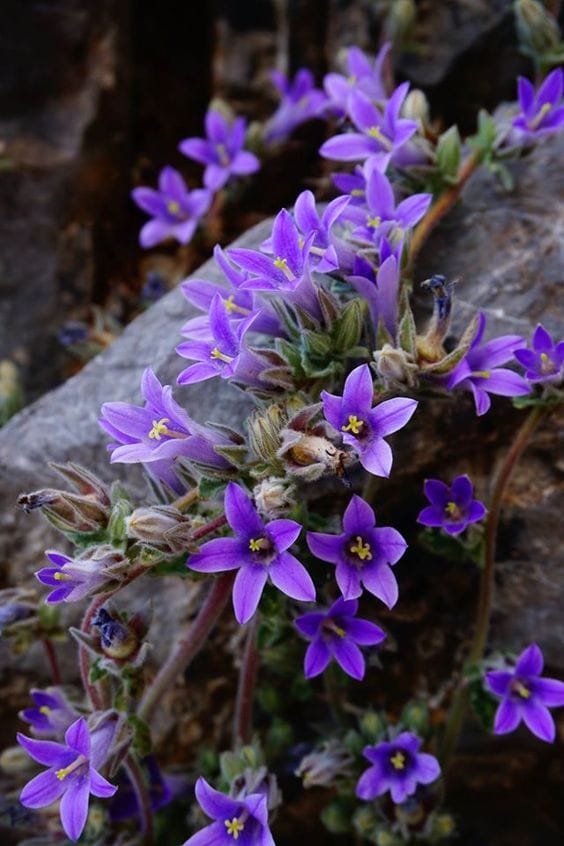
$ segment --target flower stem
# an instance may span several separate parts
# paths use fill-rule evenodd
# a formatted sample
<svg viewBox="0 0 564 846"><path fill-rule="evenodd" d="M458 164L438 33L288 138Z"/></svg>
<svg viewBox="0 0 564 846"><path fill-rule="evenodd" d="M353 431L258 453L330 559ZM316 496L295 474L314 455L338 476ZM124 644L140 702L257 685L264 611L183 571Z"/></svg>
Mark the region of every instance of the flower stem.
<svg viewBox="0 0 564 846"><path fill-rule="evenodd" d="M255 685L259 663L259 656L256 641L259 616L257 611L249 624L245 644L239 678L236 702L233 737L233 742L235 746L239 741L245 744L250 742L252 735L252 716Z"/></svg>
<svg viewBox="0 0 564 846"><path fill-rule="evenodd" d="M149 792L147 786L144 775L137 761L130 752L124 760L123 765L125 769L132 786L138 809L143 837L143 842L146 846L150 846L153 842L153 816Z"/></svg>
<svg viewBox="0 0 564 846"><path fill-rule="evenodd" d="M137 714L140 719L148 721L154 709L158 704L163 694L178 675L184 671L203 646L226 605L229 598L234 577L233 573L229 572L214 580L207 597L198 614L183 637L177 642L168 658L159 671L150 685L146 690L138 707Z"/></svg>
<svg viewBox="0 0 564 846"><path fill-rule="evenodd" d="M416 228L412 237L409 250L409 266L413 265L430 233L439 222L457 201L466 183L480 163L480 156L477 151L470 154L462 164L459 170L457 182L440 195Z"/></svg>
<svg viewBox="0 0 564 846"><path fill-rule="evenodd" d="M62 684L62 679L55 649L52 641L49 637L45 637L42 641L44 647L52 678L53 684L58 685Z"/></svg>
<svg viewBox="0 0 564 846"><path fill-rule="evenodd" d="M219 528L223 527L227 522L225 515L220 515L194 532L191 536L191 541L196 541L204 537Z"/></svg>
<svg viewBox="0 0 564 846"><path fill-rule="evenodd" d="M536 405L529 413L519 429L495 479L485 528L484 549L484 565L481 573L479 594L474 635L467 660L467 664L475 664L481 660L487 642L495 587L495 558L497 535L503 499L509 480L518 461L528 444L531 437L546 411L546 407ZM460 682L454 696L443 739L440 758L445 770L455 749L469 701L470 691L467 681L463 678Z"/></svg>
<svg viewBox="0 0 564 846"><path fill-rule="evenodd" d="M178 511L183 512L189 508L199 497L199 491L197 487L195 487L182 496L175 500L172 504Z"/></svg>

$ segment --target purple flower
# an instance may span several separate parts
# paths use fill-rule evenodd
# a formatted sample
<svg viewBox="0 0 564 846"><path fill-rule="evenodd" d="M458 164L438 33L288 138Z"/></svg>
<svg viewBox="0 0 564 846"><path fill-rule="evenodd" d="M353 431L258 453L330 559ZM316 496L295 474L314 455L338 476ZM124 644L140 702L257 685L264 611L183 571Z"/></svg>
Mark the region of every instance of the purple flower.
<svg viewBox="0 0 564 846"><path fill-rule="evenodd" d="M321 396L325 418L336 429L341 433L345 443L354 447L358 453L360 462L364 468L375 475L389 476L392 465L392 452L384 437L400 429L408 423L418 404L416 400L404 398L396 398L385 401L372 408L374 390L370 368L365 364L354 369L346 379L342 397L336 396L322 390Z"/></svg>
<svg viewBox="0 0 564 846"><path fill-rule="evenodd" d="M526 395L531 392L531 388L524 378L513 371L498 367L512 360L515 351L524 345L524 338L514 335L507 335L491 340L480 346L486 324L485 314L480 313L477 331L467 354L446 379L446 387L450 390L463 389L472 391L478 416L485 414L491 406L490 394L513 397Z"/></svg>
<svg viewBox="0 0 564 846"><path fill-rule="evenodd" d="M361 799L370 801L390 791L393 802L399 805L416 791L418 784L430 784L439 777L441 770L437 760L433 755L418 752L422 741L412 732L402 732L393 741L365 747L363 754L373 764L361 775L356 788L356 795Z"/></svg>
<svg viewBox="0 0 564 846"><path fill-rule="evenodd" d="M406 230L415 226L427 211L433 195L424 193L412 195L396 205L392 187L387 177L376 168L373 168L367 181L366 190L366 207L354 206L348 210L346 217L358 225L353 233L353 237L376 243L383 237L403 238Z"/></svg>
<svg viewBox="0 0 564 846"><path fill-rule="evenodd" d="M345 278L369 304L370 311L374 326L377 327L380 318L393 339L395 339L397 330L398 306L400 279L400 264L396 255L392 254L382 261L376 272L370 262L360 256L356 257L352 275ZM399 245L399 255L403 246Z"/></svg>
<svg viewBox="0 0 564 846"><path fill-rule="evenodd" d="M196 781L195 791L197 800L204 813L215 822L195 834L186 841L182 846L233 846L234 841L238 846L275 846L268 824L267 795L262 793L255 793L237 799L227 796L212 788L202 776Z"/></svg>
<svg viewBox="0 0 564 846"><path fill-rule="evenodd" d="M398 589L397 582L390 566L396 564L407 547L407 543L398 531L390 527L376 528L376 520L374 512L370 505L359 496L354 495L343 515L343 532L339 535L311 532L307 532L307 543L312 553L322 560L336 564L336 580L345 600L357 599L362 593L362 586L380 599L390 608L394 606L398 598Z"/></svg>
<svg viewBox="0 0 564 846"><path fill-rule="evenodd" d="M350 195L350 206L365 205L366 191L367 183L373 170L376 169L383 173L386 171L391 157L389 153L380 153L370 156L362 165L356 164L353 173L333 173L332 176L335 186L345 194Z"/></svg>
<svg viewBox="0 0 564 846"><path fill-rule="evenodd" d="M301 526L296 521L281 519L265 524L245 492L239 485L230 482L226 488L224 504L226 518L236 537L214 539L204 544L199 552L188 559L187 566L195 571L208 573L238 569L233 591L233 603L236 618L240 624L246 623L254 614L268 578L281 591L292 598L302 601L315 601L315 587L306 569L288 550L300 534Z"/></svg>
<svg viewBox="0 0 564 846"><path fill-rule="evenodd" d="M166 166L161 172L159 179L159 191L144 186L132 190L132 196L136 204L154 218L142 227L139 238L141 246L149 248L171 237L183 244L188 243L192 238L200 220L210 207L212 196L211 191L200 189L189 191L180 173L173 168Z"/></svg>
<svg viewBox="0 0 564 846"><path fill-rule="evenodd" d="M296 74L292 82L280 71L272 71L271 78L281 97L281 103L265 125L264 134L264 143L269 144L282 141L290 135L295 128L313 118L320 116L327 101L324 92L316 88L312 73L306 69L301 69Z"/></svg>
<svg viewBox="0 0 564 846"><path fill-rule="evenodd" d="M311 242L310 253L312 266L319 272L331 272L337 269L339 265L338 257L331 239L331 231L334 225L341 217L350 200L347 196L339 197L329 202L321 215L317 210L313 194L310 190L305 190L297 197L294 208L294 216L301 233L303 243L310 242L312 232L314 236Z"/></svg>
<svg viewBox="0 0 564 846"><path fill-rule="evenodd" d="M63 734L66 730L79 716L77 711L68 701L60 689L52 686L43 690L31 689L30 693L34 703L35 707L22 710L19 714L20 719L29 723L35 736L40 737L56 737Z"/></svg>
<svg viewBox="0 0 564 846"><path fill-rule="evenodd" d="M120 552L108 546L92 547L79 556L73 559L57 551L46 551L46 557L55 567L45 567L35 573L36 578L43 584L54 588L45 599L47 603L69 602L80 601L98 590L109 581L116 577L116 572L124 568L124 559Z"/></svg>
<svg viewBox="0 0 564 846"><path fill-rule="evenodd" d="M518 130L520 135L531 141L535 139L557 131L564 126L564 106L561 105L562 101L564 78L562 68L555 68L546 78L536 93L532 84L528 79L519 76L518 85L518 93L521 112L512 122L513 126Z"/></svg>
<svg viewBox="0 0 564 846"><path fill-rule="evenodd" d="M246 123L244 118L238 117L231 123L218 111L209 108L205 118L206 139L190 138L183 140L179 145L179 150L188 157L206 166L204 174L204 183L207 188L215 192L222 188L231 176L239 176L251 174L260 169L260 163L255 155L243 149L245 141Z"/></svg>
<svg viewBox="0 0 564 846"><path fill-rule="evenodd" d="M564 705L564 682L554 679L541 677L544 661L540 648L534 642L522 652L518 658L514 669L488 671L485 676L486 685L494 695L502 700L496 713L493 731L497 734L504 734L515 730L522 719L532 733L542 740L553 743L555 736L555 727L553 719L548 709Z"/></svg>
<svg viewBox="0 0 564 846"><path fill-rule="evenodd" d="M482 520L486 513L486 509L482 502L473 499L473 485L467 475L461 475L454 479L450 487L442 481L432 479L424 481L424 492L431 504L418 514L417 522L430 527L439 527L451 535L457 535L464 531L468 525Z"/></svg>
<svg viewBox="0 0 564 846"><path fill-rule="evenodd" d="M524 348L516 350L514 354L515 359L526 369L525 377L531 382L560 382L564 375L564 341L555 344L551 335L542 325L538 324L532 336L532 349Z"/></svg>
<svg viewBox="0 0 564 846"><path fill-rule="evenodd" d="M372 100L384 101L387 97L386 90L382 78L383 65L387 58L391 48L391 43L387 42L382 47L373 62L359 47L351 47L346 52L346 64L347 76L336 73L328 73L324 78L323 84L331 105L340 114L346 113L349 99L353 90L360 90Z"/></svg>
<svg viewBox="0 0 564 846"><path fill-rule="evenodd" d="M22 790L20 800L25 807L35 809L46 807L61 798L60 809L61 822L68 837L73 841L79 840L87 819L90 793L99 798L108 798L116 792L117 788L108 782L98 771L105 761L113 735L113 727L108 725L90 734L85 718L79 718L67 729L64 744L55 742L32 739L18 733L17 741L33 759L48 768L30 781Z"/></svg>
<svg viewBox="0 0 564 846"><path fill-rule="evenodd" d="M309 679L321 674L327 667L331 659L335 659L344 671L354 679L362 680L365 673L365 660L358 645L377 645L385 639L385 633L376 625L365 619L357 619L358 602L354 600L346 601L340 597L327 611L319 611L308 613L295 620L295 624L301 634L312 641L306 652L304 667L305 677Z"/></svg>
<svg viewBox="0 0 564 846"><path fill-rule="evenodd" d="M417 130L417 122L398 117L400 110L409 88L409 83L404 83L395 90L386 104L383 112L374 105L368 97L359 91L354 91L349 98L348 107L351 120L359 131L335 136L324 143L320 149L320 154L327 158L343 161L352 161L363 160L374 154L383 153L393 153L407 141Z"/></svg>

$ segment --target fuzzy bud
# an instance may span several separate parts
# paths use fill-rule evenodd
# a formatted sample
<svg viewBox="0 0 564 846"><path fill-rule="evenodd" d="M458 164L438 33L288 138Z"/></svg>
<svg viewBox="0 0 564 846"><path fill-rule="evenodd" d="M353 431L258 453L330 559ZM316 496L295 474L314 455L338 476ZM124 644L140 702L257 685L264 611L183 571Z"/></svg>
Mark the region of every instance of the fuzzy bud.
<svg viewBox="0 0 564 846"><path fill-rule="evenodd" d="M288 472L308 482L315 481L328 472L340 477L344 475L345 466L352 461L350 455L337 447L325 436L305 434L290 429L282 430L282 446L278 452L279 457L283 458L287 466Z"/></svg>
<svg viewBox="0 0 564 846"><path fill-rule="evenodd" d="M138 507L126 520L126 531L127 537L149 544L175 552L180 552L188 544L193 528L191 518L182 514L172 506Z"/></svg>
<svg viewBox="0 0 564 846"><path fill-rule="evenodd" d="M338 801L334 801L324 807L320 814L321 821L327 830L332 834L344 834L350 831L350 814L346 808Z"/></svg>
<svg viewBox="0 0 564 846"><path fill-rule="evenodd" d="M0 635L5 635L11 626L36 616L37 612L37 599L35 593L29 590L18 588L7 588L0 591Z"/></svg>
<svg viewBox="0 0 564 846"><path fill-rule="evenodd" d="M92 621L92 625L100 630L100 645L105 655L113 659L120 660L124 660L129 658L138 650L139 646L138 638L132 627L125 624L110 615L104 608L100 608Z"/></svg>
<svg viewBox="0 0 564 846"><path fill-rule="evenodd" d="M350 775L353 758L345 746L334 738L324 743L320 749L305 756L301 761L294 775L302 778L304 788L318 786L333 786L337 778Z"/></svg>
<svg viewBox="0 0 564 846"><path fill-rule="evenodd" d="M412 89L408 94L403 104L401 112L402 116L407 119L416 121L420 127L427 128L430 124L430 107L426 95L419 89Z"/></svg>
<svg viewBox="0 0 564 846"><path fill-rule="evenodd" d="M13 415L23 407L23 392L18 370L15 364L8 359L0 360L0 426L4 425Z"/></svg>
<svg viewBox="0 0 564 846"><path fill-rule="evenodd" d="M269 477L256 485L253 491L253 495L257 508L261 514L267 517L276 517L288 510L294 502L295 487L284 478Z"/></svg>
<svg viewBox="0 0 564 846"><path fill-rule="evenodd" d="M405 351L392 347L389 343L385 343L383 347L372 354L375 361L377 373L384 384L385 390L402 390L415 387L417 383L417 376L418 368Z"/></svg>
<svg viewBox="0 0 564 846"><path fill-rule="evenodd" d="M518 35L523 46L528 52L538 55L554 50L558 46L560 39L558 26L555 20L542 3L537 0L516 0L514 7Z"/></svg>
<svg viewBox="0 0 564 846"><path fill-rule="evenodd" d="M108 509L91 497L79 495L54 489L45 489L27 494L23 494L18 497L18 503L26 513L39 509L46 518L54 527L63 532L90 533L106 527L108 520Z"/></svg>

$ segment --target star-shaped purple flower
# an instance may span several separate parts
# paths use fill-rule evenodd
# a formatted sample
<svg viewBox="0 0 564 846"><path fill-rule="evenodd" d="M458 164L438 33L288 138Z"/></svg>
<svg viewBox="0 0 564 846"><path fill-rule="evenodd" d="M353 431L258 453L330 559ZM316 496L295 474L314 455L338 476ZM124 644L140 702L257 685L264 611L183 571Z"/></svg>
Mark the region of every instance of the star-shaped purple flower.
<svg viewBox="0 0 564 846"><path fill-rule="evenodd" d="M306 569L288 550L301 532L301 525L294 521L285 519L275 520L265 524L242 487L230 481L226 489L224 503L226 519L237 537L219 538L207 542L201 547L199 552L188 559L187 566L195 571L209 573L238 569L233 591L233 604L236 618L240 624L244 624L254 615L266 583L269 578L274 586L290 597L302 601L315 601L315 587Z"/></svg>
<svg viewBox="0 0 564 846"><path fill-rule="evenodd" d="M275 846L268 824L267 794L259 793L250 794L239 799L230 797L212 788L202 776L196 781L195 791L197 800L204 813L215 822L195 834L186 841L182 846L233 846L234 842L238 846Z"/></svg>
<svg viewBox="0 0 564 846"><path fill-rule="evenodd" d="M362 586L380 599L390 608L398 601L398 586L390 565L396 564L405 552L408 544L398 531L390 527L377 528L375 514L370 505L359 496L354 494L343 515L343 531L340 535L312 532L307 532L307 543L312 553L322 560L327 561L336 565L336 580L345 600L357 599L362 593Z"/></svg>
<svg viewBox="0 0 564 846"><path fill-rule="evenodd" d="M329 105L340 115L346 113L350 95L355 90L363 91L371 100L382 101L387 99L386 91L382 77L384 64L391 50L391 42L386 42L381 48L373 61L359 47L350 47L346 52L346 64L347 76L337 73L329 73L324 77L323 84L330 101Z"/></svg>
<svg viewBox="0 0 564 846"><path fill-rule="evenodd" d="M486 513L486 509L483 503L473 498L474 491L470 478L466 475L462 475L455 478L450 486L439 480L431 479L424 481L424 492L431 504L422 510L417 517L417 522L425 526L441 528L450 535L457 535L464 531L469 524L482 520Z"/></svg>
<svg viewBox="0 0 564 846"><path fill-rule="evenodd" d="M515 358L526 370L525 377L531 382L560 382L564 376L564 341L555 343L551 335L542 325L538 324L532 336L532 349L524 348L516 350L514 354Z"/></svg>
<svg viewBox="0 0 564 846"><path fill-rule="evenodd" d="M200 220L207 213L213 196L209 190L201 189L189 191L180 173L168 165L161 172L159 179L159 190L143 187L135 188L132 192L132 198L141 209L154 218L142 227L139 238L141 246L149 248L171 237L186 245L192 238Z"/></svg>
<svg viewBox="0 0 564 846"><path fill-rule="evenodd" d="M105 762L114 731L111 722L91 734L84 718L79 718L67 729L64 744L52 741L35 740L18 733L17 741L33 759L49 769L33 778L23 789L20 795L20 801L27 808L35 809L47 807L60 798L60 817L65 832L73 842L79 839L86 823L90 794L100 798L108 798L118 790L97 771Z"/></svg>
<svg viewBox="0 0 564 846"><path fill-rule="evenodd" d="M441 770L437 760L433 755L418 752L422 741L412 732L402 732L393 741L365 747L363 754L373 765L362 774L356 788L356 795L361 799L370 801L389 791L394 803L400 804L415 792L418 784L430 784L439 777Z"/></svg>
<svg viewBox="0 0 564 846"><path fill-rule="evenodd" d="M312 641L306 652L304 666L305 677L309 679L321 674L333 658L346 673L356 680L362 680L365 674L365 660L358 645L368 646L379 644L385 639L385 633L376 625L368 620L355 618L358 608L358 601L340 598L326 611L317 611L305 614L294 621L301 634Z"/></svg>
<svg viewBox="0 0 564 846"><path fill-rule="evenodd" d="M446 386L449 390L463 389L472 391L478 416L485 414L491 406L490 394L513 397L531 393L531 387L523 377L513 371L499 367L512 359L516 350L524 346L524 338L514 335L505 335L480 345L486 325L485 315L480 313L476 333L467 354L446 379Z"/></svg>
<svg viewBox="0 0 564 846"><path fill-rule="evenodd" d="M30 724L31 729L36 737L51 738L62 736L68 727L76 720L79 715L75 708L70 704L60 689L52 686L43 690L31 689L30 693L35 707L23 709L19 714L20 718Z"/></svg>
<svg viewBox="0 0 564 846"><path fill-rule="evenodd" d="M246 123L245 118L239 117L232 122L228 121L221 113L213 109L209 109L205 117L206 138L188 138L179 143L179 149L184 155L206 166L204 174L204 183L207 188L215 192L222 188L231 176L241 176L250 174L259 170L261 164L255 155L243 149L245 143Z"/></svg>
<svg viewBox="0 0 564 846"><path fill-rule="evenodd" d="M299 69L293 80L288 79L284 74L274 70L270 76L281 97L279 106L265 125L264 134L264 143L271 144L282 141L286 138L301 124L313 118L321 116L324 107L327 101L324 92L316 88L312 73L306 69Z"/></svg>
<svg viewBox="0 0 564 846"><path fill-rule="evenodd" d="M372 406L374 389L370 368L365 364L354 369L346 379L342 397L336 396L322 390L321 396L325 418L336 429L340 432L345 443L354 447L358 453L360 462L364 468L375 475L389 477L393 459L391 448L383 438L405 426L412 416L418 404L416 400L404 398L396 398L385 401L374 407Z"/></svg>
<svg viewBox="0 0 564 846"><path fill-rule="evenodd" d="M491 693L502 700L496 713L493 731L497 734L508 733L516 729L522 719L532 733L542 740L553 743L555 736L555 727L553 718L548 709L564 705L564 682L554 679L541 677L544 661L540 648L534 642L522 652L518 658L514 669L488 671L485 676L486 684Z"/></svg>
<svg viewBox="0 0 564 846"><path fill-rule="evenodd" d="M72 602L79 601L94 593L114 578L116 571L123 569L124 563L124 557L116 550L108 546L106 547L92 547L76 558L71 558L57 551L48 551L44 553L53 566L45 567L35 573L36 578L43 584L53 588L45 600L49 604L55 604L59 602Z"/></svg>
<svg viewBox="0 0 564 846"><path fill-rule="evenodd" d="M365 205L367 183L373 170L378 169L381 173L385 173L391 158L390 154L386 153L379 153L371 156L362 164L356 164L353 173L333 173L332 178L336 187L345 194L350 195L350 206Z"/></svg>
<svg viewBox="0 0 564 846"><path fill-rule="evenodd" d="M555 68L546 78L536 93L531 81L519 76L518 85L518 94L521 112L513 121L513 125L526 140L534 141L535 139L557 131L564 126L564 108L562 101L564 82L564 74L561 68Z"/></svg>
<svg viewBox="0 0 564 846"><path fill-rule="evenodd" d="M336 270L339 265L338 256L332 242L332 229L334 225L341 217L350 200L348 196L338 197L327 204L323 212L319 214L312 191L306 190L297 197L294 207L294 216L301 233L303 242L309 241L313 232L313 238L310 249L311 265L319 272L324 272L328 273Z"/></svg>

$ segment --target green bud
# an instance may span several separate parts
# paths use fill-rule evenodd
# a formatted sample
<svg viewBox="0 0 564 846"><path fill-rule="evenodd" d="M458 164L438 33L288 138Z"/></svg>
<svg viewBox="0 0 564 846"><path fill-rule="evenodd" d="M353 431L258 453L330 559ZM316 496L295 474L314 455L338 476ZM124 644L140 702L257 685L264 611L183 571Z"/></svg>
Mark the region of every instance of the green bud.
<svg viewBox="0 0 564 846"><path fill-rule="evenodd" d="M378 846L405 846L405 841L402 837L395 834L384 829L380 829L374 836L374 843Z"/></svg>
<svg viewBox="0 0 564 846"><path fill-rule="evenodd" d="M363 735L369 742L374 743L381 739L386 727L382 717L375 711L371 709L364 713L359 722L360 729Z"/></svg>
<svg viewBox="0 0 564 846"><path fill-rule="evenodd" d="M457 180L460 161L461 149L461 140L457 126L452 126L444 133L440 137L437 144L436 153L436 158L437 166L444 181L450 184L455 184Z"/></svg>
<svg viewBox="0 0 564 846"><path fill-rule="evenodd" d="M34 767L35 765L23 748L15 745L5 748L0 754L0 770L6 774L11 776L26 772Z"/></svg>
<svg viewBox="0 0 564 846"><path fill-rule="evenodd" d="M387 390L402 390L415 387L417 383L417 377L418 367L404 350L395 348L386 342L381 350L374 351L373 356L376 366L376 372Z"/></svg>
<svg viewBox="0 0 564 846"><path fill-rule="evenodd" d="M355 298L348 303L344 308L341 316L336 323L333 335L333 347L336 353L346 353L358 345L361 337L364 323L367 312L367 305L366 301L359 298Z"/></svg>
<svg viewBox="0 0 564 846"><path fill-rule="evenodd" d="M280 711L281 706L281 702L279 694L276 688L272 686L265 686L257 689L257 698L260 708L270 714Z"/></svg>
<svg viewBox="0 0 564 846"><path fill-rule="evenodd" d="M417 8L414 0L394 0L391 5L387 21L387 33L389 37L395 45L402 45L411 37L416 20L417 14Z"/></svg>
<svg viewBox="0 0 564 846"><path fill-rule="evenodd" d="M192 518L181 514L174 506L154 506L135 509L130 515L125 518L125 529L127 537L173 552L181 552L189 542L192 534Z"/></svg>
<svg viewBox="0 0 564 846"><path fill-rule="evenodd" d="M428 731L429 725L429 711L427 705L422 702L411 701L407 704L403 711L401 721L407 729L418 734L424 734Z"/></svg>
<svg viewBox="0 0 564 846"><path fill-rule="evenodd" d="M127 519L132 511L132 503L127 499L118 499L113 506L108 524L108 532L111 542L115 544L120 544L127 538Z"/></svg>
<svg viewBox="0 0 564 846"><path fill-rule="evenodd" d="M302 337L303 348L307 354L316 358L323 358L327 356L331 348L331 340L327 335L308 330L304 330Z"/></svg>
<svg viewBox="0 0 564 846"><path fill-rule="evenodd" d="M341 802L335 801L324 807L320 814L320 819L328 831L333 834L343 834L351 831L351 820L349 811Z"/></svg>
<svg viewBox="0 0 564 846"><path fill-rule="evenodd" d="M514 9L518 36L524 51L536 57L553 50L558 47L560 36L558 24L542 3L535 0L515 0Z"/></svg>
<svg viewBox="0 0 564 846"><path fill-rule="evenodd" d="M0 426L4 425L8 420L12 416L23 407L24 401L23 391L18 370L15 364L8 359L0 360Z"/></svg>
<svg viewBox="0 0 564 846"><path fill-rule="evenodd" d="M363 805L354 812L352 819L352 823L355 831L362 837L368 837L372 834L373 830L377 823L378 818L372 806L368 805Z"/></svg>
<svg viewBox="0 0 564 846"><path fill-rule="evenodd" d="M456 827L454 817L447 813L433 815L432 820L431 832L433 837L440 839L449 837L453 835Z"/></svg>
<svg viewBox="0 0 564 846"><path fill-rule="evenodd" d="M220 754L220 771L224 780L230 783L242 773L245 767L236 753L228 751Z"/></svg>
<svg viewBox="0 0 564 846"><path fill-rule="evenodd" d="M424 128L430 126L430 108L429 103L424 92L418 89L412 89L408 94L402 106L401 113L404 118L416 121L420 127Z"/></svg>

